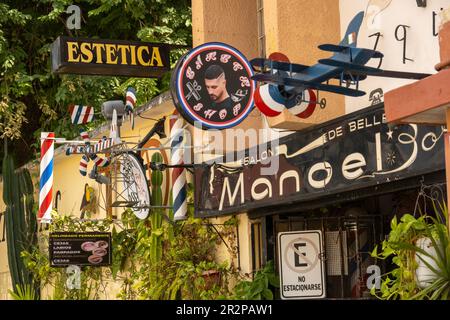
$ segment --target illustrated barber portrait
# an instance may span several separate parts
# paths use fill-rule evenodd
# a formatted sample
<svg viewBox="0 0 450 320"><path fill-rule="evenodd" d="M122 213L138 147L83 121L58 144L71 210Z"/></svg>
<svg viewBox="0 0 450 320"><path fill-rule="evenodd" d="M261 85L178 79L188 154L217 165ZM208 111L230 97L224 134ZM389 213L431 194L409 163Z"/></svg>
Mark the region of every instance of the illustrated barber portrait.
<svg viewBox="0 0 450 320"><path fill-rule="evenodd" d="M211 65L206 69L205 74L205 86L209 96L211 100L211 108L216 111L229 110L233 107L231 98L227 90L226 85L226 80L225 71L218 65Z"/></svg>
<svg viewBox="0 0 450 320"><path fill-rule="evenodd" d="M178 110L187 121L204 129L221 129L233 127L242 121L249 113L253 107L253 96L255 85L251 78L253 71L248 61L238 50L225 44L219 43L207 43L194 49L179 60L171 80L172 97Z"/></svg>

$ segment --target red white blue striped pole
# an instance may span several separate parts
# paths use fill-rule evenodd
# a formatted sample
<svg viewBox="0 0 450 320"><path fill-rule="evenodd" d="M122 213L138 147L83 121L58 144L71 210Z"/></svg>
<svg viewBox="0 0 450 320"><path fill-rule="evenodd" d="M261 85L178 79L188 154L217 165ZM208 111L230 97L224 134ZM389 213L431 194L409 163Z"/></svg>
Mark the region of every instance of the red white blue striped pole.
<svg viewBox="0 0 450 320"><path fill-rule="evenodd" d="M182 167L172 168L172 194L173 200L174 220L182 220L187 218L187 198L186 175L186 169ZM183 120L179 115L176 109L170 117L170 128L171 150L171 165L183 165L184 163L183 157L184 153L183 144Z"/></svg>
<svg viewBox="0 0 450 320"><path fill-rule="evenodd" d="M55 136L53 132L41 132L41 150L40 173L40 182L39 205L39 212L38 217L42 223L47 223L51 222L52 200L53 176L53 169L54 147L54 140Z"/></svg>
<svg viewBox="0 0 450 320"><path fill-rule="evenodd" d="M126 97L126 106L125 108L126 114L130 116L130 118L132 130L134 129L134 113L133 115L134 108L136 105L136 101L137 101L135 89L131 87L129 87L127 88Z"/></svg>

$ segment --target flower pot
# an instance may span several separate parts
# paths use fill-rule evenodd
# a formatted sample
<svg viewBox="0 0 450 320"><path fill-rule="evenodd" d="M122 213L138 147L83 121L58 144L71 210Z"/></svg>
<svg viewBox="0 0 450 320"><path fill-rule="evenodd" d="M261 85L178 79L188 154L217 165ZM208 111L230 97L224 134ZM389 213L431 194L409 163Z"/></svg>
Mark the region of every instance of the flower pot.
<svg viewBox="0 0 450 320"><path fill-rule="evenodd" d="M211 290L214 286L215 285L219 285L220 283L221 274L220 271L216 270L207 270L202 273L202 277L203 277L205 282L204 289L207 290Z"/></svg>
<svg viewBox="0 0 450 320"><path fill-rule="evenodd" d="M438 270L438 267L434 259L419 252L416 252L415 256L415 260L418 266L415 272L416 278L416 282L419 288L424 289L433 283L437 278L437 274L430 269L425 263L425 260L433 269ZM425 237L417 239L415 244L416 246L432 256L432 257L437 258L437 253L430 238Z"/></svg>

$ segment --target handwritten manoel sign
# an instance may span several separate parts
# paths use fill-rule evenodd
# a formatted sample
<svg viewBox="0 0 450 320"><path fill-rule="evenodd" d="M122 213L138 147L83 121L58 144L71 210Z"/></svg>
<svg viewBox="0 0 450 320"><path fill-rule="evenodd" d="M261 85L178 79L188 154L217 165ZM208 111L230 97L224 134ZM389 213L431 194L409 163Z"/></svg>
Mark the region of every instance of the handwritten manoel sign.
<svg viewBox="0 0 450 320"><path fill-rule="evenodd" d="M171 95L177 109L188 122L204 129L223 129L232 127L244 120L253 108L253 94L255 90L255 83L251 78L253 71L250 64L243 54L236 49L226 44L213 42L204 44L193 49L179 60L172 75L171 84Z"/></svg>
<svg viewBox="0 0 450 320"><path fill-rule="evenodd" d="M280 280L280 291L282 299L311 299L324 298L326 295L326 285L324 256L324 252L322 240L322 232L318 230L307 231L283 232L278 234L278 245Z"/></svg>
<svg viewBox="0 0 450 320"><path fill-rule="evenodd" d="M444 128L435 126L410 125L387 126L383 106L383 104L336 119L320 126L286 136L273 143L242 152L243 156L237 158L239 153L228 155L225 159L238 159L232 162L217 157L214 162L222 165L212 164L208 167L195 169L196 189L195 204L196 216L203 217L242 212L260 208L278 210L280 205L304 201L313 201L321 198L339 194L341 198L347 193L360 189L376 187L381 190L381 186L386 183L395 182L444 169ZM264 169L276 164L276 174L263 174Z"/></svg>
<svg viewBox="0 0 450 320"><path fill-rule="evenodd" d="M170 63L169 56L170 48L167 44L113 40L73 38L60 36L52 43L52 71L56 73L65 73L89 75L106 75L140 77L160 77L166 72L170 70Z"/></svg>

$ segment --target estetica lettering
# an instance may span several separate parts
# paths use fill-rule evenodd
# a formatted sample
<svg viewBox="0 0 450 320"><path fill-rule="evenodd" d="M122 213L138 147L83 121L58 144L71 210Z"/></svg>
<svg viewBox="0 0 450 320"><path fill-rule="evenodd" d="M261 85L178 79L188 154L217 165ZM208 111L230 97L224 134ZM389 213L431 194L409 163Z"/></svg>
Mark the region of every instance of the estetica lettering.
<svg viewBox="0 0 450 320"><path fill-rule="evenodd" d="M103 43L88 42L66 41L67 59L68 62L74 62L90 64L93 63L98 64L121 65L136 66L159 67L164 67L159 47L155 46L145 45L119 44Z"/></svg>

